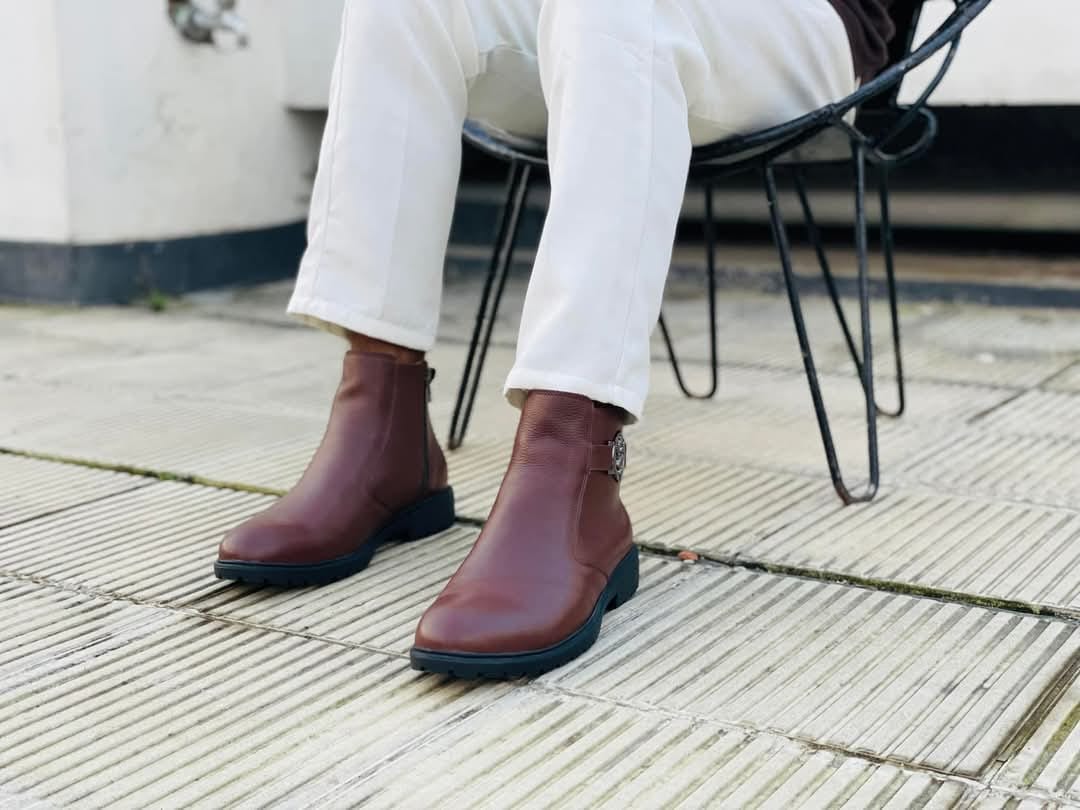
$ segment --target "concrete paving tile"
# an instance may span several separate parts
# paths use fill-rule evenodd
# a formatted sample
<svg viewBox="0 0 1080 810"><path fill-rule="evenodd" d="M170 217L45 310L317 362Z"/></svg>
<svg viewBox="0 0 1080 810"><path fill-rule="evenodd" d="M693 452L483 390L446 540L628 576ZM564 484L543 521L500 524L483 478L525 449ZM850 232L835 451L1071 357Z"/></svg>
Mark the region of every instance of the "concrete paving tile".
<svg viewBox="0 0 1080 810"><path fill-rule="evenodd" d="M1063 370L1046 384L1047 390L1057 390L1080 394L1080 361L1077 361Z"/></svg>
<svg viewBox="0 0 1080 810"><path fill-rule="evenodd" d="M1027 503L1076 508L1080 503L1080 437L1057 437L1015 436L976 427L956 430L950 438L930 438L922 450L899 463L894 474L900 479L932 488L941 488L954 492L1016 500Z"/></svg>
<svg viewBox="0 0 1080 810"><path fill-rule="evenodd" d="M7 439L15 434L38 427L74 422L84 414L98 406L102 398L100 394L17 379L10 377L0 377L0 443L7 444Z"/></svg>
<svg viewBox="0 0 1080 810"><path fill-rule="evenodd" d="M766 808L774 807L911 808L950 806L964 793L964 784L809 748L779 737L752 733L680 716L531 690L516 692L407 753L402 759L368 774L357 775L315 801L310 791L288 795L269 793L251 799L269 803L293 801L311 806L430 807L450 805L483 808L593 807L598 808Z"/></svg>
<svg viewBox="0 0 1080 810"><path fill-rule="evenodd" d="M60 340L64 339L78 341L88 346L109 347L122 351L171 350L198 345L219 346L232 339L243 339L251 336L251 325L215 317L203 317L196 311L178 304L174 309L158 313L136 307L93 307L74 309L57 309L37 317L21 320L14 326L24 335Z"/></svg>
<svg viewBox="0 0 1080 810"><path fill-rule="evenodd" d="M1031 712L1038 699L1080 649L1080 638L1072 623L806 580L686 564L677 578L612 614L597 646L576 665L540 678L548 687L640 707L653 707L782 734L883 758L970 776L981 774Z"/></svg>
<svg viewBox="0 0 1080 810"><path fill-rule="evenodd" d="M1067 808L1074 808L1079 806L1071 803L1054 801L1040 797L989 790L979 790L972 788L959 806L973 810L1063 810Z"/></svg>
<svg viewBox="0 0 1080 810"><path fill-rule="evenodd" d="M700 537L688 547L694 550L752 561L849 574L875 580L886 580L1048 606L1080 609L1080 511L1027 505L981 498L901 491L884 492L873 504L844 508L835 503L821 503L816 511L786 510L790 518L773 531L755 532L752 525L740 531ZM678 545L677 532L669 529L658 538L661 543ZM716 509L716 521L725 521L723 507Z"/></svg>
<svg viewBox="0 0 1080 810"><path fill-rule="evenodd" d="M1072 310L1043 308L991 307L972 305L956 305L941 308L933 319L919 326L919 339L930 343L967 350L997 352L1010 356L1053 356L1059 358L1080 355L1080 322Z"/></svg>
<svg viewBox="0 0 1080 810"><path fill-rule="evenodd" d="M1080 683L1074 675L1067 688L1022 747L1005 765L993 780L995 786L1021 790L1032 789L1062 801L1080 803Z"/></svg>
<svg viewBox="0 0 1080 810"><path fill-rule="evenodd" d="M665 401L669 411L657 408L649 422L639 432L628 432L628 442L655 455L675 456L723 464L736 464L814 475L830 486L821 436L814 415L803 412L799 403L777 404L767 401L710 404L671 399ZM903 420L878 420L878 434L882 469L891 470L924 447L929 437L949 435L953 426L943 421L932 425ZM865 417L831 412L830 424L842 468L852 481L867 476L867 431Z"/></svg>
<svg viewBox="0 0 1080 810"><path fill-rule="evenodd" d="M940 308L936 316L920 324L905 346L905 364L915 376L1025 388L1035 385L1064 368L1080 356L1080 331L1075 318L1065 311L995 307L953 306Z"/></svg>
<svg viewBox="0 0 1080 810"><path fill-rule="evenodd" d="M9 792L62 806L137 808L228 807L270 786L330 790L338 773L370 767L424 741L434 730L458 722L509 691L507 685L474 685L420 677L408 669L407 661L303 638L179 616L158 610L128 605L124 614L165 614L166 622L154 629L37 675L5 690L0 698L0 778Z"/></svg>
<svg viewBox="0 0 1080 810"><path fill-rule="evenodd" d="M18 687L30 686L45 675L81 665L109 651L118 649L155 631L171 620L167 614L75 592L50 589L36 583L0 575L0 601L5 606L0 615L0 706L6 705L8 693Z"/></svg>
<svg viewBox="0 0 1080 810"><path fill-rule="evenodd" d="M58 370L62 368L77 368L82 362L101 362L118 356L131 354L132 350L119 350L115 347L92 344L73 338L57 338L46 334L28 333L5 322L7 314L0 314L0 323L5 327L0 334L0 374L7 378L16 377L20 378L50 370Z"/></svg>
<svg viewBox="0 0 1080 810"><path fill-rule="evenodd" d="M2 444L15 449L46 453L104 463L128 465L177 474L194 475L253 486L286 489L297 480L321 439L325 426L325 418L270 408L251 408L230 403L196 402L184 399L149 398L133 395L110 397L87 393L72 395L69 387L55 395L61 399L47 418L31 419L0 437Z"/></svg>
<svg viewBox="0 0 1080 810"><path fill-rule="evenodd" d="M687 549L724 553L735 551L807 515L839 509L839 503L831 487L819 479L745 468L638 454L633 474L624 480L623 495L632 519L637 541L651 547L677 551Z"/></svg>
<svg viewBox="0 0 1080 810"><path fill-rule="evenodd" d="M0 530L0 573L45 579L65 587L86 589L153 603L180 603L196 594L212 592L225 586L211 574L217 546L224 532L271 501L265 496L173 483L155 483L147 487Z"/></svg>
<svg viewBox="0 0 1080 810"><path fill-rule="evenodd" d="M921 340L908 340L903 347L904 369L910 379L992 386L1021 390L1038 384L1062 368L1067 362L1066 358L1044 355L1017 356L1008 354L1000 350L992 351L974 345L966 349L941 345ZM885 369L883 362L879 367Z"/></svg>
<svg viewBox="0 0 1080 810"><path fill-rule="evenodd" d="M113 472L96 470L9 455L0 454L0 529L46 514L53 513L145 486L151 483L148 479Z"/></svg>
<svg viewBox="0 0 1080 810"><path fill-rule="evenodd" d="M719 354L722 362L750 364L801 370L803 363L787 297L738 291L718 296L717 309ZM837 370L850 364L850 356L830 301L826 297L808 296L803 299L804 314L816 365L819 370ZM664 312L680 358L703 363L709 357L708 328L706 302L701 298L682 300L669 296L664 302ZM888 304L884 301L874 301L871 315L874 330L875 360L884 368L892 363ZM905 305L901 312L902 324L920 319L918 305ZM654 342L654 357L667 356L658 352L664 345L657 338ZM857 323L857 309L848 307L849 323Z"/></svg>
<svg viewBox="0 0 1080 810"><path fill-rule="evenodd" d="M993 410L974 424L978 429L997 435L1005 434L1013 436L1052 437L1068 439L1080 436L1080 393L1037 390L1031 390L1024 393Z"/></svg>

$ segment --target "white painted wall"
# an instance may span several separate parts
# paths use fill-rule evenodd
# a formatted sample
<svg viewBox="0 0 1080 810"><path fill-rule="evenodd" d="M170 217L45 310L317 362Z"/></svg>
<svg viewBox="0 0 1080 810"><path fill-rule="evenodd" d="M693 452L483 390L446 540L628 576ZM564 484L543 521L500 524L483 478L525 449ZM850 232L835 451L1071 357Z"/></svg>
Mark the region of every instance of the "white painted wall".
<svg viewBox="0 0 1080 810"><path fill-rule="evenodd" d="M239 5L251 29L252 47L228 54L182 41L166 17L166 0L0 0L0 65L5 74L18 76L17 82L0 82L0 98L13 113L0 134L2 205L0 212L0 239L88 244L155 239L257 228L304 219L322 124L321 116L292 113L285 106L279 10L274 0L246 0Z"/></svg>
<svg viewBox="0 0 1080 810"><path fill-rule="evenodd" d="M1079 105L1080 100L1080 2L1076 0L994 0L984 13L968 27L951 71L934 97L934 104L945 105ZM920 35L926 35L939 25L953 7L951 0L929 0L920 21ZM933 60L912 74L901 98L914 98L940 63Z"/></svg>
<svg viewBox="0 0 1080 810"><path fill-rule="evenodd" d="M326 109L330 79L338 42L342 14L345 0L277 0L281 22L281 38L284 66L284 98L286 103L296 109Z"/></svg>
<svg viewBox="0 0 1080 810"><path fill-rule="evenodd" d="M69 230L62 109L52 3L45 0L0 0L0 238L27 241L63 240Z"/></svg>

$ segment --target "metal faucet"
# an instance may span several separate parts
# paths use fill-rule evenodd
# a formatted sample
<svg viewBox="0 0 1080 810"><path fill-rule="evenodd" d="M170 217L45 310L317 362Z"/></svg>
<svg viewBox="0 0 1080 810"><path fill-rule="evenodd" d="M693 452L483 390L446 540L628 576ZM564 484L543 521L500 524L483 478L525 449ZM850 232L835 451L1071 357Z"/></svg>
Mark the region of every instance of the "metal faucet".
<svg viewBox="0 0 1080 810"><path fill-rule="evenodd" d="M169 0L168 9L170 19L183 36L190 41L202 44L211 44L223 49L248 47L250 39L246 24L235 10L237 0Z"/></svg>

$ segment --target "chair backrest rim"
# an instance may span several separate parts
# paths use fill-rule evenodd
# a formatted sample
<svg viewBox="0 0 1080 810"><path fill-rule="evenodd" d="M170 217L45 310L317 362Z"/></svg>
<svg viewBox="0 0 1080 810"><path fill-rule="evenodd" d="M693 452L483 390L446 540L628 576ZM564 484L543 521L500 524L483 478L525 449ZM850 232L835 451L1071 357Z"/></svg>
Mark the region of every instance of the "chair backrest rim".
<svg viewBox="0 0 1080 810"><path fill-rule="evenodd" d="M917 48L905 57L891 65L847 97L790 121L745 135L735 136L700 147L695 150L695 160L716 159L736 152L778 143L788 138L795 138L803 129L809 135L840 121L849 113L896 86L913 70L926 62L941 50L950 45L989 4L992 0L958 0L957 7L941 25Z"/></svg>
<svg viewBox="0 0 1080 810"><path fill-rule="evenodd" d="M789 121L748 134L730 137L694 149L694 163L723 159L745 151L760 150L792 140L791 149L803 140L842 120L847 114L899 85L907 75L957 39L967 27L989 4L992 0L955 0L957 6L941 25L908 55L890 65L873 79L845 98ZM465 141L483 151L505 160L517 160L537 165L546 165L546 146L542 140L512 135L474 121L467 121L464 130Z"/></svg>

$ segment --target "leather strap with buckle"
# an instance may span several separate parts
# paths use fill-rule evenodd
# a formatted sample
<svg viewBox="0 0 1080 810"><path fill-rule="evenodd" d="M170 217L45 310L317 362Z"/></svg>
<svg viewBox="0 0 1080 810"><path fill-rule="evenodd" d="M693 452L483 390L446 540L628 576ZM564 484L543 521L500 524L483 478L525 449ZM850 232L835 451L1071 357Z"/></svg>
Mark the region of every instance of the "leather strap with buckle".
<svg viewBox="0 0 1080 810"><path fill-rule="evenodd" d="M626 468L627 452L627 444L623 433L619 432L611 442L593 445L591 450L590 467L590 472L604 472L618 481L622 480Z"/></svg>

